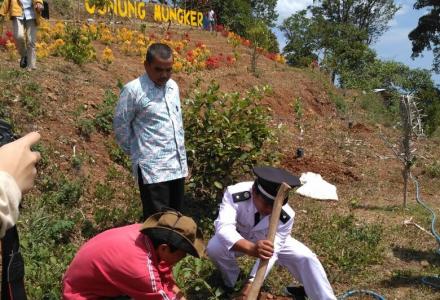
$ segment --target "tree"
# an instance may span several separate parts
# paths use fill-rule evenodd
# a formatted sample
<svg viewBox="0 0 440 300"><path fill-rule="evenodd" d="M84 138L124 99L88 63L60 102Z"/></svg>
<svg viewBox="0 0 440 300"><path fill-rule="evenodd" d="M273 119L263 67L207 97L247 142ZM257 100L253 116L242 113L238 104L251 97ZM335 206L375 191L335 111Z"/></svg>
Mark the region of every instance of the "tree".
<svg viewBox="0 0 440 300"><path fill-rule="evenodd" d="M367 36L364 42L369 45L375 41L389 28L388 24L400 7L395 5L393 0L313 0L314 4L321 4L320 6L315 5L309 8L314 15L322 15L324 18L332 23L341 24L349 24L355 26L360 30L366 32Z"/></svg>
<svg viewBox="0 0 440 300"><path fill-rule="evenodd" d="M391 96L388 105L395 107L400 98L400 94L409 94L413 95L418 99L419 107L424 115L423 122L427 134L432 134L440 125L440 91L435 85L428 70L422 69L412 69L403 63L392 61L382 61L377 58L374 62L357 71L348 71L341 73L341 85L346 88L362 89L368 91L378 88L385 88Z"/></svg>
<svg viewBox="0 0 440 300"><path fill-rule="evenodd" d="M283 50L290 64L298 66L308 65L311 61L319 57L322 65L330 75L333 83L339 74L346 70L357 70L365 64L373 61L375 55L373 51L363 42L367 36L366 32L351 24L337 23L332 22L324 18L324 16L315 14L310 18L307 17L307 12L304 10L293 15L284 21L280 28L283 32L288 42Z"/></svg>
<svg viewBox="0 0 440 300"><path fill-rule="evenodd" d="M270 30L268 31L269 37L269 43L267 49L269 52L274 53L279 53L280 51L278 40L275 34Z"/></svg>
<svg viewBox="0 0 440 300"><path fill-rule="evenodd" d="M273 27L278 17L278 15L275 9L277 4L277 0L251 0L251 4L252 12L255 17L264 21L269 27Z"/></svg>
<svg viewBox="0 0 440 300"><path fill-rule="evenodd" d="M270 35L271 37L271 32L263 20L255 19L249 24L248 30L246 32L246 36L250 39L252 43L251 62L251 71L255 76L257 72L257 59L261 53L262 49L266 49L270 46L271 40Z"/></svg>
<svg viewBox="0 0 440 300"><path fill-rule="evenodd" d="M307 10L302 10L285 19L279 29L284 33L287 43L283 50L284 56L285 54L289 65L296 66L308 66L313 60L317 59L316 51L319 49L317 40L313 32L313 20L306 17Z"/></svg>
<svg viewBox="0 0 440 300"><path fill-rule="evenodd" d="M433 65L433 69L436 73L440 73L440 4L438 0L418 0L414 6L415 9L424 9L429 7L432 9L427 14L419 18L418 25L414 30L409 33L409 38L412 43L412 58L418 57L425 49L433 51L434 56Z"/></svg>
<svg viewBox="0 0 440 300"><path fill-rule="evenodd" d="M323 56L321 64L323 68L327 70L331 77L332 82L335 83L336 76L341 74L346 70L350 70L357 73L364 66L369 64L374 61L375 53L366 44L362 42L366 36L365 32L350 24L334 24L327 21L321 21L316 24L319 29L318 30L320 38L320 48L323 49Z"/></svg>
<svg viewBox="0 0 440 300"><path fill-rule="evenodd" d="M245 35L247 25L250 21L252 17L252 9L249 1L243 0L213 0L209 3L211 3L213 9L217 15L218 23L226 26L232 31L240 35Z"/></svg>

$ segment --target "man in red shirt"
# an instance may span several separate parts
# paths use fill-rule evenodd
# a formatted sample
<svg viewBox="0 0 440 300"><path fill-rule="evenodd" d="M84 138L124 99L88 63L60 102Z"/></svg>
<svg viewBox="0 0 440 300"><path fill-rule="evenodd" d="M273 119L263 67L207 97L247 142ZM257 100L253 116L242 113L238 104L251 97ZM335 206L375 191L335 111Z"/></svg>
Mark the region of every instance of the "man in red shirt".
<svg viewBox="0 0 440 300"><path fill-rule="evenodd" d="M63 300L104 299L126 296L136 300L146 299L151 300L186 299L176 285L172 275L172 266L189 254L199 258L204 254L204 245L202 235L193 219L174 211L168 211L155 214L150 217L142 224L136 224L108 230L93 238L81 247L66 272L63 279Z"/></svg>

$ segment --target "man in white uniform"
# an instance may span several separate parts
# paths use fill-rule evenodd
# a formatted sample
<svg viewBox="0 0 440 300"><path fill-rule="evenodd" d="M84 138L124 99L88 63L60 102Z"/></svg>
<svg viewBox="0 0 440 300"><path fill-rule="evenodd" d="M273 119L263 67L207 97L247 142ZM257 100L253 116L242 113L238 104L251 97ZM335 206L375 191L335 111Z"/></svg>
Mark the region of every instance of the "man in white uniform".
<svg viewBox="0 0 440 300"><path fill-rule="evenodd" d="M321 263L313 252L303 244L290 236L292 230L295 213L287 203L287 196L284 201L276 234L273 244L266 239L269 226L269 219L277 192L282 182L287 182L291 187L300 186L300 180L285 170L269 167L255 167L253 171L257 178L254 182L243 182L227 187L220 208L219 215L215 222L215 234L208 244L207 253L221 271L225 286L233 289L239 275L240 271L235 258L240 255L247 255L258 258L249 276L249 281L242 290L242 295L246 296L250 289L250 283L256 275L260 259L269 259L266 277L276 261L279 265L287 267L289 271L303 286L308 297L313 300L319 300L336 299Z"/></svg>

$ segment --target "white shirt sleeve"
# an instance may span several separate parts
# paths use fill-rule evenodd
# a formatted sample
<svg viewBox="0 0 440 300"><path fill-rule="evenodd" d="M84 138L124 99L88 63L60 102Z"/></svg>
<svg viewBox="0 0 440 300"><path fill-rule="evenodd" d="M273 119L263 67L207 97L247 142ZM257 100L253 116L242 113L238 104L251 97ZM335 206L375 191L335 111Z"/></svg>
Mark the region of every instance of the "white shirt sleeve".
<svg viewBox="0 0 440 300"><path fill-rule="evenodd" d="M229 191L227 190L223 197L222 203L220 204L219 215L215 222L216 233L223 244L230 250L235 244L238 240L244 239L238 232L236 228L237 210L236 204L233 202L232 197Z"/></svg>
<svg viewBox="0 0 440 300"><path fill-rule="evenodd" d="M4 237L6 230L14 226L18 218L19 212L19 204L22 196L21 191L18 186L13 177L7 173L0 171L0 238Z"/></svg>

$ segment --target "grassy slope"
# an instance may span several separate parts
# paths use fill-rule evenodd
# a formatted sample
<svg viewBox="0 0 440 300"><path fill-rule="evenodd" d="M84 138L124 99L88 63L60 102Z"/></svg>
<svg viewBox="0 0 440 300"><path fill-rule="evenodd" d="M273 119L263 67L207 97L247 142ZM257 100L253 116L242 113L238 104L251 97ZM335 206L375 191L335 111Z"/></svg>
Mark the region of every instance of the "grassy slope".
<svg viewBox="0 0 440 300"><path fill-rule="evenodd" d="M414 204L414 188L410 189L410 205L408 210L402 210L400 165L379 137L379 128L394 139L397 133L394 129L375 124L369 115L376 103L355 92L346 95L330 86L325 76L318 71L295 69L276 64L264 58L259 59L261 75L257 78L247 73L249 57L248 49L240 47L241 56L236 66L174 76L181 88L182 97L189 92L191 84L198 78L202 78L205 86L213 79L219 82L222 90L239 92L255 85L272 85L275 94L265 100L273 112L273 126L281 128L278 149L283 155L281 164L298 174L308 171L320 173L324 178L338 187L340 202L318 202L296 196L291 198L291 203L297 214L293 235L310 246L321 258L337 293L353 287L360 287L378 290L391 299L439 299L438 293L419 284L420 275L440 273L438 256L434 253L436 246L434 239L413 226L404 226L403 221L409 218L426 228L430 227L428 215ZM97 230L137 221L140 204L135 184L126 168L114 162L118 157L112 136L94 131L88 140L78 134L77 128L80 121L93 119L100 110L99 106L108 88L117 94L117 79L125 83L143 72L140 59L136 57L126 58L114 48L116 62L105 71L96 63L87 64L81 68L59 58L48 58L41 62L37 71L29 73L18 70L16 62L7 62L5 53L0 53L0 113L10 117L20 132L38 129L43 137L42 149L45 159L41 169L37 190L25 198L21 225L28 268L28 287L33 289L33 298L50 297L57 298L53 282L57 282L78 246ZM418 146L419 159L414 170L422 185L422 196L438 211L440 195L437 189L440 179L428 177L425 171L432 161L439 159L438 143L423 139ZM190 30L191 42L202 41L215 53L232 54L232 49L223 37ZM285 271L276 268L265 287L275 293L280 292L282 285L291 280ZM305 157L297 160L293 157L297 147L305 148ZM213 287L218 279L209 272L206 279ZM348 121L354 121L354 129L348 129ZM249 268L250 262L245 260L242 267Z"/></svg>

